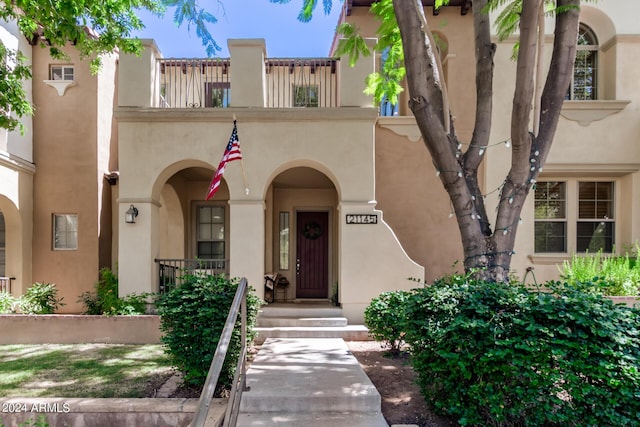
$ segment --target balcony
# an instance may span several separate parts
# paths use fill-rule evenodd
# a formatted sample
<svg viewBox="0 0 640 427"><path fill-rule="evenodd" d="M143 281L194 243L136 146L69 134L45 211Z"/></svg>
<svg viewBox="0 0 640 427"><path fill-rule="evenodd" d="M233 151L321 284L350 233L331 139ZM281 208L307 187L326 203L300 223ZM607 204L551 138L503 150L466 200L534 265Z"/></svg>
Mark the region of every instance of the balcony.
<svg viewBox="0 0 640 427"><path fill-rule="evenodd" d="M264 67L265 71L266 101L266 108L332 108L338 106L338 91L337 72L339 60L328 58L280 58L276 59L265 59ZM157 74L159 78L159 98L154 102L161 108L227 108L232 106L231 99L232 83L230 77L231 59L168 59L158 58L157 63Z"/></svg>
<svg viewBox="0 0 640 427"><path fill-rule="evenodd" d="M119 67L118 106L123 108L194 109L216 109L249 107L283 109L356 107L363 108L374 108L372 97L363 93L366 76L375 71L375 57L363 58L352 68L346 58L267 58L265 41L261 39L228 40L230 58L186 59L164 58L153 40L143 40L144 52L140 57L121 53Z"/></svg>

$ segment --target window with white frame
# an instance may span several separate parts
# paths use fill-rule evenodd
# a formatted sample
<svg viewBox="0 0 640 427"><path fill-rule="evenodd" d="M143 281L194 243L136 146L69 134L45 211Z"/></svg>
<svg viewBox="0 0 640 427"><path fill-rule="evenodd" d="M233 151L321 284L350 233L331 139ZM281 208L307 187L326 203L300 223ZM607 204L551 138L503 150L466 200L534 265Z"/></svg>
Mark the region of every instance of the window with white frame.
<svg viewBox="0 0 640 427"><path fill-rule="evenodd" d="M0 210L0 276L5 276L6 274L5 270L6 260L6 229L4 217L2 212Z"/></svg>
<svg viewBox="0 0 640 427"><path fill-rule="evenodd" d="M613 252L615 241L615 183L611 181L590 181L574 179L563 181L540 181L536 184L534 200L535 234L534 244L536 253L593 253L601 250L608 253Z"/></svg>
<svg viewBox="0 0 640 427"><path fill-rule="evenodd" d="M78 250L78 214L53 214L53 250Z"/></svg>
<svg viewBox="0 0 640 427"><path fill-rule="evenodd" d="M535 252L540 253L562 253L567 252L567 220L566 197L566 182L550 181L536 183L534 200L535 212Z"/></svg>
<svg viewBox="0 0 640 427"><path fill-rule="evenodd" d="M598 97L598 88L597 84L598 74L598 53L599 47L597 38L593 30L584 24L580 24L578 36L576 56L571 83L566 99L575 100L596 100Z"/></svg>
<svg viewBox="0 0 640 427"><path fill-rule="evenodd" d="M57 80L74 81L74 67L69 65L50 65L50 80Z"/></svg>
<svg viewBox="0 0 640 427"><path fill-rule="evenodd" d="M198 259L212 259L221 260L225 259L225 208L222 206L197 206L197 222L196 226L197 230L196 255Z"/></svg>

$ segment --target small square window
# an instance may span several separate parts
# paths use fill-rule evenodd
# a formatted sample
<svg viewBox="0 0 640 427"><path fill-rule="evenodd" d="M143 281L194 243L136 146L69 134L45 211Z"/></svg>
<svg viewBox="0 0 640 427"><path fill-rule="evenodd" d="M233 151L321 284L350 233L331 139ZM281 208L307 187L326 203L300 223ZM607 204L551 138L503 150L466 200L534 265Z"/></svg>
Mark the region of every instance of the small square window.
<svg viewBox="0 0 640 427"><path fill-rule="evenodd" d="M318 86L293 86L293 101L294 107L318 107Z"/></svg>
<svg viewBox="0 0 640 427"><path fill-rule="evenodd" d="M53 250L78 250L78 214L53 214Z"/></svg>
<svg viewBox="0 0 640 427"><path fill-rule="evenodd" d="M74 66L64 66L52 65L50 68L50 80L57 80L74 81Z"/></svg>

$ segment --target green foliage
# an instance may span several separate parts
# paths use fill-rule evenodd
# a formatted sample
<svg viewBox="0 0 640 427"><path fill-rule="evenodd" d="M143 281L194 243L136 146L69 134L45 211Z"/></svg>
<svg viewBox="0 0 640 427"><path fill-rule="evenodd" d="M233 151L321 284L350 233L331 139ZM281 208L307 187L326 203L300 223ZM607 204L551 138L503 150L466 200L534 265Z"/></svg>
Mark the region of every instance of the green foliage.
<svg viewBox="0 0 640 427"><path fill-rule="evenodd" d="M611 296L640 295L640 266L637 262L636 255L614 256L606 256L600 251L593 255L574 255L570 261L564 261L560 270L562 279L566 281L568 286L578 288L590 293L600 293Z"/></svg>
<svg viewBox="0 0 640 427"><path fill-rule="evenodd" d="M173 365L183 374L185 384L203 386L239 283L237 279L228 280L223 276L185 275L182 284L161 297L158 302L158 312L161 317L161 328L164 333L162 340L167 347L167 352L172 360ZM238 317L217 386L227 387L231 384L235 370L235 366L241 350L240 315ZM253 328L261 300L250 292L247 296L247 333L249 342L254 338Z"/></svg>
<svg viewBox="0 0 640 427"><path fill-rule="evenodd" d="M13 313L17 304L19 300L9 293L4 291L0 293L0 314L4 314Z"/></svg>
<svg viewBox="0 0 640 427"><path fill-rule="evenodd" d="M146 309L147 299L153 295L149 293L138 294L130 294L122 298L118 297L118 279L111 269L107 268L100 269L100 278L95 287L95 292L85 292L81 294L78 301L83 303L85 310L85 314L92 315L138 315L146 313Z"/></svg>
<svg viewBox="0 0 640 427"><path fill-rule="evenodd" d="M26 93L22 85L22 81L31 78L31 72L30 67L24 65L25 58L21 52L8 49L0 40L0 127L11 131L17 128L23 135L25 130L23 125L16 117L20 118L28 115L32 115L34 110L32 105L27 99Z"/></svg>
<svg viewBox="0 0 640 427"><path fill-rule="evenodd" d="M607 298L550 283L548 287L559 290L561 294L531 292L521 285L469 281L461 277L437 282L429 287L415 290L406 303L407 325L405 339L411 347L419 384L426 399L437 411L457 417L461 425L530 426L561 426L640 425L640 310L615 305Z"/></svg>
<svg viewBox="0 0 640 427"><path fill-rule="evenodd" d="M394 291L384 292L372 300L365 310L364 315L366 325L369 329L370 334L374 337L376 341L380 341L386 344L390 348L389 352L393 355L399 354L404 343L404 327L405 317L403 309L406 302L411 294L409 291L400 291Z"/></svg>
<svg viewBox="0 0 640 427"><path fill-rule="evenodd" d="M58 290L54 284L37 282L27 289L27 290L20 300L20 307L22 312L26 314L53 314L61 306L65 305L62 301L63 298L58 298L57 294Z"/></svg>
<svg viewBox="0 0 640 427"><path fill-rule="evenodd" d="M9 22L15 20L20 32L30 41L48 48L52 57L58 59L68 59L64 50L69 43L80 53L81 58L89 58L92 72L97 73L101 63L99 56L117 51L129 53L140 53L141 45L139 40L131 38L131 31L145 27L136 14L139 9L146 9L157 14L164 10L157 0L132 0L92 1L74 0L49 2L37 0L17 0L0 4L0 19ZM33 114L33 107L27 100L22 81L31 78L30 67L23 65L22 53L10 51L0 43L0 110L0 128L25 130L20 122L9 115L10 111L18 117Z"/></svg>
<svg viewBox="0 0 640 427"><path fill-rule="evenodd" d="M20 427L49 427L49 424L45 415L41 414L40 414L37 419L33 418L27 420L23 422L16 424ZM0 427L6 426L2 423L0 423Z"/></svg>

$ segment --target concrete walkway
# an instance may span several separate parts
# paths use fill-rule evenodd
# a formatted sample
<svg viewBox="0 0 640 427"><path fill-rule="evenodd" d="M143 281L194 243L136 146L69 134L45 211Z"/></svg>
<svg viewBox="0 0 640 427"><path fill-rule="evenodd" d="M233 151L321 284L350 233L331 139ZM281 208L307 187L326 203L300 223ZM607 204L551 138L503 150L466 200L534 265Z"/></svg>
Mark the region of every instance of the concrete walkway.
<svg viewBox="0 0 640 427"><path fill-rule="evenodd" d="M268 338L262 346L247 373L247 384L251 389L243 394L237 427L297 426L332 427L389 427L381 413L381 400L380 395L342 339L332 338Z"/></svg>

